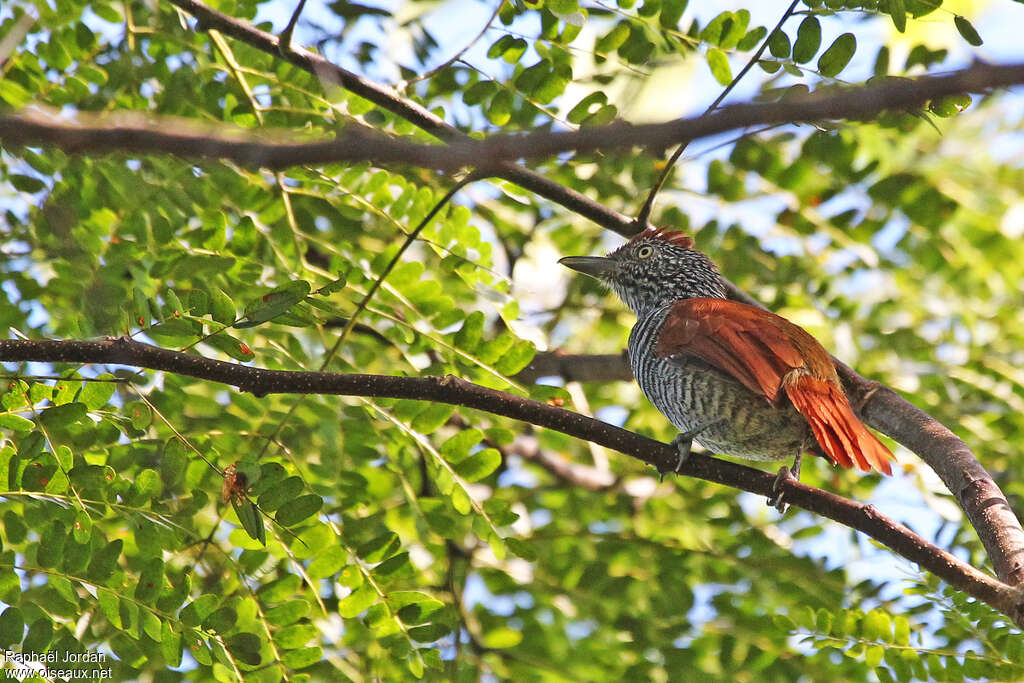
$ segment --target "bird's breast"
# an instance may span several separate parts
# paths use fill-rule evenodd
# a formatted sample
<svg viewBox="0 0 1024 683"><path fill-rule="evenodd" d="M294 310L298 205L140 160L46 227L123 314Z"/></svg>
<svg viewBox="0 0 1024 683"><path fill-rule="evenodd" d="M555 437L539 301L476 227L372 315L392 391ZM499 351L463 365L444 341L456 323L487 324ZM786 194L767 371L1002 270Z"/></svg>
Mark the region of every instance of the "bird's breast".
<svg viewBox="0 0 1024 683"><path fill-rule="evenodd" d="M629 356L634 376L646 397L680 431L694 430L709 424L695 439L713 453L757 460L778 460L792 458L804 443L809 443L809 424L788 402L775 408L762 396L756 394L728 374L695 357L660 358L655 352L656 340L668 314L666 309L638 320L631 333L629 341Z"/></svg>

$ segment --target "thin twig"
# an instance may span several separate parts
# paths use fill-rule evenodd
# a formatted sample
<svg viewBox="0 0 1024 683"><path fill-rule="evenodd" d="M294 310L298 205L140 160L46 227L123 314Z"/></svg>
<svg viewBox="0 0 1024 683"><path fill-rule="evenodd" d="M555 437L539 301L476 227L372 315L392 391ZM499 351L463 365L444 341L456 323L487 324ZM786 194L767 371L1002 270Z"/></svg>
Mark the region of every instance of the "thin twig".
<svg viewBox="0 0 1024 683"><path fill-rule="evenodd" d="M777 24L767 35L759 47L741 70L703 113L708 114L715 110L739 82L760 59L775 32L779 31L784 23L793 13L800 0L793 0ZM644 228L648 223L657 196L667 181L676 163L693 139L684 139L666 163L658 180L648 195L635 220L638 231Z"/></svg>
<svg viewBox="0 0 1024 683"><path fill-rule="evenodd" d="M406 91L410 85L431 77L453 64L457 61L482 38L491 27L494 20L498 15L502 6L502 2L500 1L495 3L495 8L485 24L474 38L470 41L452 57L429 70L396 84L396 89L400 91Z"/></svg>
<svg viewBox="0 0 1024 683"><path fill-rule="evenodd" d="M307 0L299 0L296 8L290 18L286 27L279 36L279 48L283 54L291 50L293 33Z"/></svg>

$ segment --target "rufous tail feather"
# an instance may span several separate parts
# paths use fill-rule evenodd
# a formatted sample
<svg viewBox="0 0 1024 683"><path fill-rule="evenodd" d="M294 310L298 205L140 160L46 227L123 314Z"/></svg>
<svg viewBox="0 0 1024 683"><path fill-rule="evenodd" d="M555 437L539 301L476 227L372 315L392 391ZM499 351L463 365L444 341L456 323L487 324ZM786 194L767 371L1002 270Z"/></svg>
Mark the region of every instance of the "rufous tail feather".
<svg viewBox="0 0 1024 683"><path fill-rule="evenodd" d="M890 476L893 456L890 450L878 440L856 416L841 389L834 384L805 374L799 374L785 384L786 393L796 409L807 419L817 440L829 458L839 465L848 468L855 464L862 471L869 471L873 468Z"/></svg>

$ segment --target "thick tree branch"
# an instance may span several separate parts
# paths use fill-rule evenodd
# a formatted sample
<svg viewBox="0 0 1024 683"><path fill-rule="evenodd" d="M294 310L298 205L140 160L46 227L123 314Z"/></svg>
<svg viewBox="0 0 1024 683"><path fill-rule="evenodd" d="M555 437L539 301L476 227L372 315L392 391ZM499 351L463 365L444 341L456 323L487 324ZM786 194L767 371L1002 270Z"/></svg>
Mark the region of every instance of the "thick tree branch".
<svg viewBox="0 0 1024 683"><path fill-rule="evenodd" d="M268 370L167 350L123 338L101 342L0 340L0 362L96 363L113 364L157 370L228 384L261 397L273 393L327 394L420 400L463 406L526 422L597 443L637 459L664 472L674 469L678 455L673 447L586 416L518 396L482 387L455 377L413 377ZM867 534L905 558L927 569L953 586L1011 617L1019 625L1024 625L1024 590L995 580L868 506L791 480L783 485L787 502L836 521ZM775 477L771 474L726 461L694 455L680 468L683 474L766 496L771 495Z"/></svg>
<svg viewBox="0 0 1024 683"><path fill-rule="evenodd" d="M477 168L497 177L509 177L507 164L520 159L537 159L565 152L620 151L638 146L657 150L699 138L752 126L837 119L870 119L887 110L911 108L945 96L1024 83L1024 64L999 66L980 63L947 75L914 79L889 79L885 82L774 102L731 105L705 115L654 124L634 125L619 123L564 132L538 132L492 136L481 140L449 136L447 145L425 144L389 137L358 124L351 124L335 139L311 142L271 142L264 131L239 139L239 131L222 127L202 129L183 122L145 121L135 117L122 117L112 125L95 121L78 124L37 112L0 116L0 139L7 144L46 144L71 152L104 152L159 153L191 158L231 160L243 165L280 169L297 165L319 165L337 162L354 163L368 161L378 165L397 163L452 172L465 167Z"/></svg>

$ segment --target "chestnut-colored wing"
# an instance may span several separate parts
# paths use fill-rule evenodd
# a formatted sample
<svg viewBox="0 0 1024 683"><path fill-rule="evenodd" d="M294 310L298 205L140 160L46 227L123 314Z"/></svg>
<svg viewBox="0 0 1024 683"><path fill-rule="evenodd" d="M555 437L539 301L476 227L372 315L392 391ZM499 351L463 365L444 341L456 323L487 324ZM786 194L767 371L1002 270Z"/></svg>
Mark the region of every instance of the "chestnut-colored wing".
<svg viewBox="0 0 1024 683"><path fill-rule="evenodd" d="M856 418L842 389L832 360L823 347L805 330L775 314L749 305L722 299L690 298L674 304L656 342L655 353L661 357L688 356L698 358L730 375L775 406L779 406L787 398L807 420L819 444L832 461L844 467L856 465L865 472L873 468L890 475L892 453Z"/></svg>

